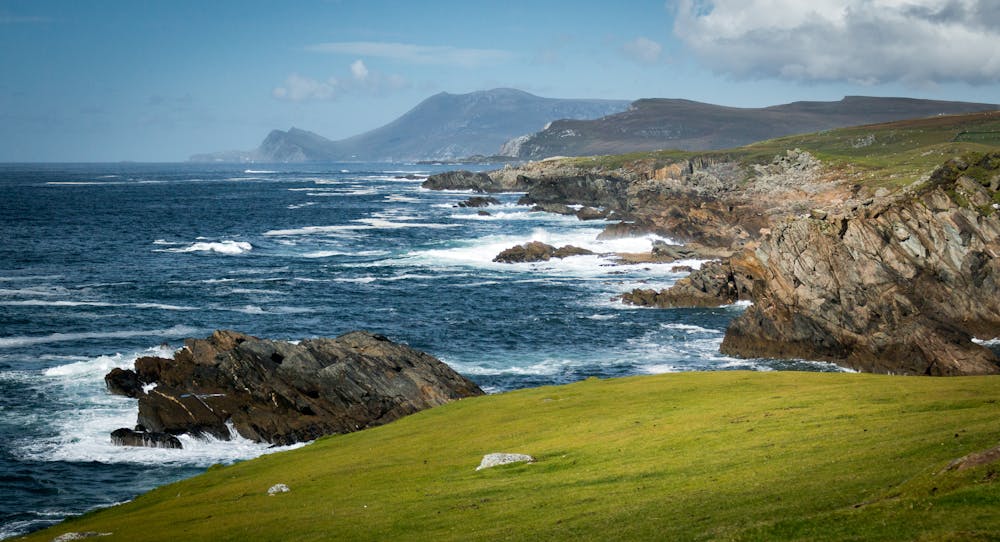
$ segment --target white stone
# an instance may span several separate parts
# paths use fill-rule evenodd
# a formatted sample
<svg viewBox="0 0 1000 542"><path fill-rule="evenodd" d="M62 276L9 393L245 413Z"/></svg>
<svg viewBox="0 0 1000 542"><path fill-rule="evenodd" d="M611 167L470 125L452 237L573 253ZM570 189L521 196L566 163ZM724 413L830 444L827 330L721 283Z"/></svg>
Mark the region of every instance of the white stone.
<svg viewBox="0 0 1000 542"><path fill-rule="evenodd" d="M290 489L287 485L278 483L269 488L267 492L270 497L279 493L286 493L290 491Z"/></svg>
<svg viewBox="0 0 1000 542"><path fill-rule="evenodd" d="M524 454L500 453L491 453L484 456L480 464L476 469L477 471L484 469L507 464L523 462L534 462L535 460L532 456Z"/></svg>

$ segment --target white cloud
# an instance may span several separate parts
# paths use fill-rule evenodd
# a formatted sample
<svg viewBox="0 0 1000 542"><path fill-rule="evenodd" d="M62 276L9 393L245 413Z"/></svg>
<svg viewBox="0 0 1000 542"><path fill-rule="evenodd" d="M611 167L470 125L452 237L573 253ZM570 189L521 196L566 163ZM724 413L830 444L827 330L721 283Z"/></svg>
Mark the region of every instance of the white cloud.
<svg viewBox="0 0 1000 542"><path fill-rule="evenodd" d="M995 0L758 0L676 0L672 2L675 12L674 33L712 69L739 77L772 77L803 81L847 81L870 84L898 81L915 84L962 81L976 85L1000 82L1000 3Z"/></svg>
<svg viewBox="0 0 1000 542"><path fill-rule="evenodd" d="M630 58L640 63L647 64L654 64L659 61L662 52L662 48L661 44L642 36L625 43L622 47L622 51Z"/></svg>
<svg viewBox="0 0 1000 542"><path fill-rule="evenodd" d="M353 76L356 80L363 81L367 79L369 75L369 71L362 60L360 58L350 65L350 68Z"/></svg>
<svg viewBox="0 0 1000 542"><path fill-rule="evenodd" d="M287 77L284 86L274 88L271 95L278 99L296 102L313 101L323 101L332 100L338 97L341 84L336 78L330 78L325 81L320 81L293 73Z"/></svg>
<svg viewBox="0 0 1000 542"><path fill-rule="evenodd" d="M369 70L363 61L359 59L349 65L352 78L344 78L330 77L324 80L315 79L294 73L288 76L282 86L277 87L272 90L272 96L278 100L297 102L320 101L330 101L335 100L346 94L369 94L380 95L390 92L403 89L409 87L409 82L401 76L383 74L379 72Z"/></svg>
<svg viewBox="0 0 1000 542"><path fill-rule="evenodd" d="M429 46L389 42L334 42L310 45L305 48L309 51L325 53L342 54L394 59L417 64L441 64L469 68L479 67L510 60L514 57L510 52L492 49L459 48L447 46Z"/></svg>

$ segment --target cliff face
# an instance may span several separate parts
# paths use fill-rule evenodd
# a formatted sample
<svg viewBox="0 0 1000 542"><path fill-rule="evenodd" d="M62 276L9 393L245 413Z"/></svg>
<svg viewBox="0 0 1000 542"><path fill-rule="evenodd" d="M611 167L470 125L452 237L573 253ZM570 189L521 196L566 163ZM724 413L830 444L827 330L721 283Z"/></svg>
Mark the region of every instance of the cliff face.
<svg viewBox="0 0 1000 542"><path fill-rule="evenodd" d="M936 171L922 190L847 214L793 220L776 227L755 250L747 250L732 259L731 266L741 281L750 282L753 305L730 325L721 349L724 353L749 357L797 357L828 360L863 371L910 374L944 375L1000 373L1000 361L992 351L971 341L972 337L989 338L1000 337L1000 214L997 191L1000 186L1000 154L993 153L971 163L955 159Z"/></svg>

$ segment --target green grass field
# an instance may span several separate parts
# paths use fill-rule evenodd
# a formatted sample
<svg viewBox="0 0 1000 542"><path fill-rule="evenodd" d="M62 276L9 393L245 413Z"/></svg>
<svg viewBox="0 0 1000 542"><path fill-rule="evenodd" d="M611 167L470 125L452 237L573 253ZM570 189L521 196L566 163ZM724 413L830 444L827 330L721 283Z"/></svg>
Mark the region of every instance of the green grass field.
<svg viewBox="0 0 1000 542"><path fill-rule="evenodd" d="M712 372L595 380L464 400L408 417L383 427L323 439L305 447L226 467L213 467L201 476L152 491L127 504L92 513L26 538L46 541L69 530L114 533L98 540L695 540L1000 540L1000 463L959 471L945 471L952 459L1000 445L1000 377L922 378L855 374ZM492 452L516 452L534 455L538 462L474 471L483 454ZM268 497L269 486L286 483L291 492Z"/></svg>
<svg viewBox="0 0 1000 542"><path fill-rule="evenodd" d="M658 167L699 155L726 156L749 163L768 163L775 155L797 148L808 151L832 168L842 168L852 181L874 186L899 187L908 185L922 178L949 158L972 152L994 152L1000 145L1000 111L973 114L943 116L831 130L809 134L789 136L760 142L732 150L703 152L687 152L671 150L636 153L612 156L569 158L566 162L579 166L594 166L616 169L638 161L650 161Z"/></svg>

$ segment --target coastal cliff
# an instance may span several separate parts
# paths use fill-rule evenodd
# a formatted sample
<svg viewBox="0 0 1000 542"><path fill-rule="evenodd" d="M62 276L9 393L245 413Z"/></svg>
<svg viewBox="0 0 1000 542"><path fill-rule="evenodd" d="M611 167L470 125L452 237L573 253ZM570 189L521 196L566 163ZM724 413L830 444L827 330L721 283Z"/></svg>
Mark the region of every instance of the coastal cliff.
<svg viewBox="0 0 1000 542"><path fill-rule="evenodd" d="M746 250L730 260L734 273L752 284L752 306L729 326L721 349L723 353L742 356L823 359L862 371L930 375L991 374L1000 373L1000 361L991 350L973 342L973 337L990 338L1000 336L1000 203L1000 153L951 160L936 171L925 185L885 203L861 208L847 214L794 220L776 227L755 250Z"/></svg>
<svg viewBox="0 0 1000 542"><path fill-rule="evenodd" d="M665 291L641 290L623 293L625 303L662 307L725 305L741 299L752 304L728 329L720 350L728 356L819 359L866 372L937 375L1000 374L998 355L979 341L1000 337L1000 189L999 113L993 113L924 119L783 138L727 151L700 154L671 151L620 156L552 159L489 173L493 185L483 191L501 191L515 183L527 192L522 202L540 204L575 204L599 207L613 220L602 235L609 237L656 233L687 244L696 253L723 257Z"/></svg>

